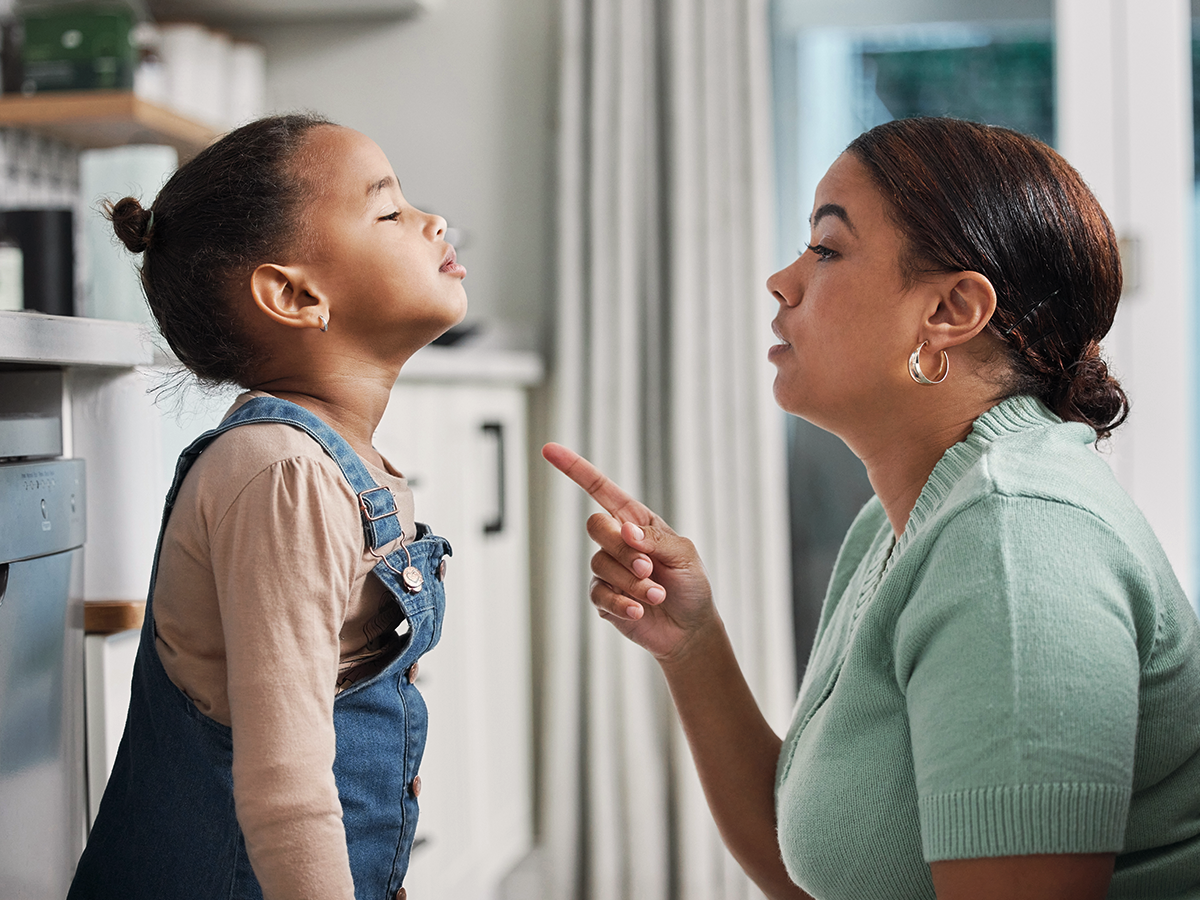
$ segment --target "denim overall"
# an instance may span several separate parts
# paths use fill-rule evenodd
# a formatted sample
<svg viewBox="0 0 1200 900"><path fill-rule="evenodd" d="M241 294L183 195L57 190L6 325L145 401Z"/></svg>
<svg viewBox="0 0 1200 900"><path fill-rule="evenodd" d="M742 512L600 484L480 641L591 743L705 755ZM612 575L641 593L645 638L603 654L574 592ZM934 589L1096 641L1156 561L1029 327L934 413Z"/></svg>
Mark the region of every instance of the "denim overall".
<svg viewBox="0 0 1200 900"><path fill-rule="evenodd" d="M250 865L233 803L231 729L203 715L165 673L156 650L153 611L148 601L134 672L129 715L110 779L69 895L70 900L261 900L262 892ZM427 733L427 707L406 673L413 664L439 641L445 605L441 560L451 552L449 544L420 524L416 541L389 554L373 569L405 613L409 627L403 652L381 672L344 690L335 699L336 757L333 768L341 804L356 900L394 900L406 875L418 814L414 785ZM366 543L373 551L402 536L392 492L377 485L351 447L324 422L301 407L273 397L252 398L217 427L198 438L181 455L163 514L163 531L185 476L198 456L217 436L239 425L258 422L286 423L307 432L336 461L360 500ZM151 596L162 544L161 530L151 582Z"/></svg>

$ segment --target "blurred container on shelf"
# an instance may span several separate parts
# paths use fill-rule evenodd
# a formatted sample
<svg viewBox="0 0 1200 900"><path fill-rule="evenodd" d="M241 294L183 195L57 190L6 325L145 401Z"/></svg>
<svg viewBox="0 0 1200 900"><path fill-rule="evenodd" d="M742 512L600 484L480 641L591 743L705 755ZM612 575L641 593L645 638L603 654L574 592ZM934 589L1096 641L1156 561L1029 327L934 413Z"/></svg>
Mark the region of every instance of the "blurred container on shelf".
<svg viewBox="0 0 1200 900"><path fill-rule="evenodd" d="M265 87L265 53L262 46L251 42L235 41L226 33L212 30L198 23L179 22L157 25L157 55L163 68L167 105L217 128L225 129L261 115L264 103Z"/></svg>
<svg viewBox="0 0 1200 900"><path fill-rule="evenodd" d="M228 124L237 126L262 116L265 110L266 68L265 48L260 44L248 41L234 40L231 51L228 90Z"/></svg>
<svg viewBox="0 0 1200 900"><path fill-rule="evenodd" d="M21 30L21 93L32 94L44 91L71 91L97 89L132 90L136 58L132 34L137 18L133 7L119 0L86 0L86 2L65 2L25 4L17 8L17 15Z"/></svg>
<svg viewBox="0 0 1200 900"><path fill-rule="evenodd" d="M24 309L23 282L23 254L18 242L5 232L0 232L0 311L19 311Z"/></svg>
<svg viewBox="0 0 1200 900"><path fill-rule="evenodd" d="M19 92L22 72L21 53L20 26L15 16L10 0L0 0L0 91L7 93Z"/></svg>
<svg viewBox="0 0 1200 900"><path fill-rule="evenodd" d="M27 208L0 210L0 231L6 232L20 248L22 258L23 308L55 315L72 315L74 311L74 283L75 275L73 214L70 208Z"/></svg>
<svg viewBox="0 0 1200 900"><path fill-rule="evenodd" d="M134 41L138 59L134 75L133 89L135 94L146 101L167 107L170 103L166 72L159 49L159 29L154 23L142 22L137 25L134 31Z"/></svg>
<svg viewBox="0 0 1200 900"><path fill-rule="evenodd" d="M144 299L138 273L141 258L130 254L116 238L111 224L103 214L104 200L116 201L127 195L137 197L147 208L177 166L177 153L172 147L152 145L134 145L118 148L83 151L80 155L80 192L83 209L81 264L84 273L76 308L80 316L151 324L151 317Z"/></svg>

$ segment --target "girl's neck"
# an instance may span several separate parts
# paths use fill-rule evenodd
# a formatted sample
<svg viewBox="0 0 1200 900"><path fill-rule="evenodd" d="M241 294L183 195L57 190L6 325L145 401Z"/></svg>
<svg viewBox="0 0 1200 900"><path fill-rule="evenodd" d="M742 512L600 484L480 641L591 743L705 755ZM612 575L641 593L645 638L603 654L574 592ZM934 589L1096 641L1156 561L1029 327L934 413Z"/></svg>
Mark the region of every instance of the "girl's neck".
<svg viewBox="0 0 1200 900"><path fill-rule="evenodd" d="M319 377L303 376L279 377L257 382L252 388L295 403L317 415L344 438L361 458L378 467L385 467L382 458L372 445L372 439L386 408L395 376L382 373L377 378L363 373L340 376L327 373Z"/></svg>

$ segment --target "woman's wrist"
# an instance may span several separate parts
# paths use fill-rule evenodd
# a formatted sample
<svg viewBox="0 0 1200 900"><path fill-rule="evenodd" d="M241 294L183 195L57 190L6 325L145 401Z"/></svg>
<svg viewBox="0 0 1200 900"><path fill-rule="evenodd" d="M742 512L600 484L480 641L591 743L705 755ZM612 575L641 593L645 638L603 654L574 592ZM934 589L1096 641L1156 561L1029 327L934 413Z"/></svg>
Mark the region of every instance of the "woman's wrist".
<svg viewBox="0 0 1200 900"><path fill-rule="evenodd" d="M723 621L714 606L710 606L711 612L670 652L656 658L667 679L693 671L697 668L711 668L712 661L726 649L731 653L732 649Z"/></svg>

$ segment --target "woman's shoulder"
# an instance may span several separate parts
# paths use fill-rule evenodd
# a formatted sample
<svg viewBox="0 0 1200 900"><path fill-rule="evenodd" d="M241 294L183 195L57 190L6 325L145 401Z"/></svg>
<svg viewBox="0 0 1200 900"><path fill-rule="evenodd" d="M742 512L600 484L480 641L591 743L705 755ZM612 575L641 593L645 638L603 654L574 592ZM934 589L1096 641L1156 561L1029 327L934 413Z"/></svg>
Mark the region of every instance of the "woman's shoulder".
<svg viewBox="0 0 1200 900"><path fill-rule="evenodd" d="M1019 397L1004 401L977 419L971 436L945 453L917 506L927 505L917 520L928 519L932 527L939 518L944 523L976 504L992 505L1016 502L1032 517L1071 518L1079 511L1095 517L1109 528L1139 542L1154 538L1143 516L1116 479L1109 464L1095 446L1095 432L1084 424L1063 422L1033 398Z"/></svg>

